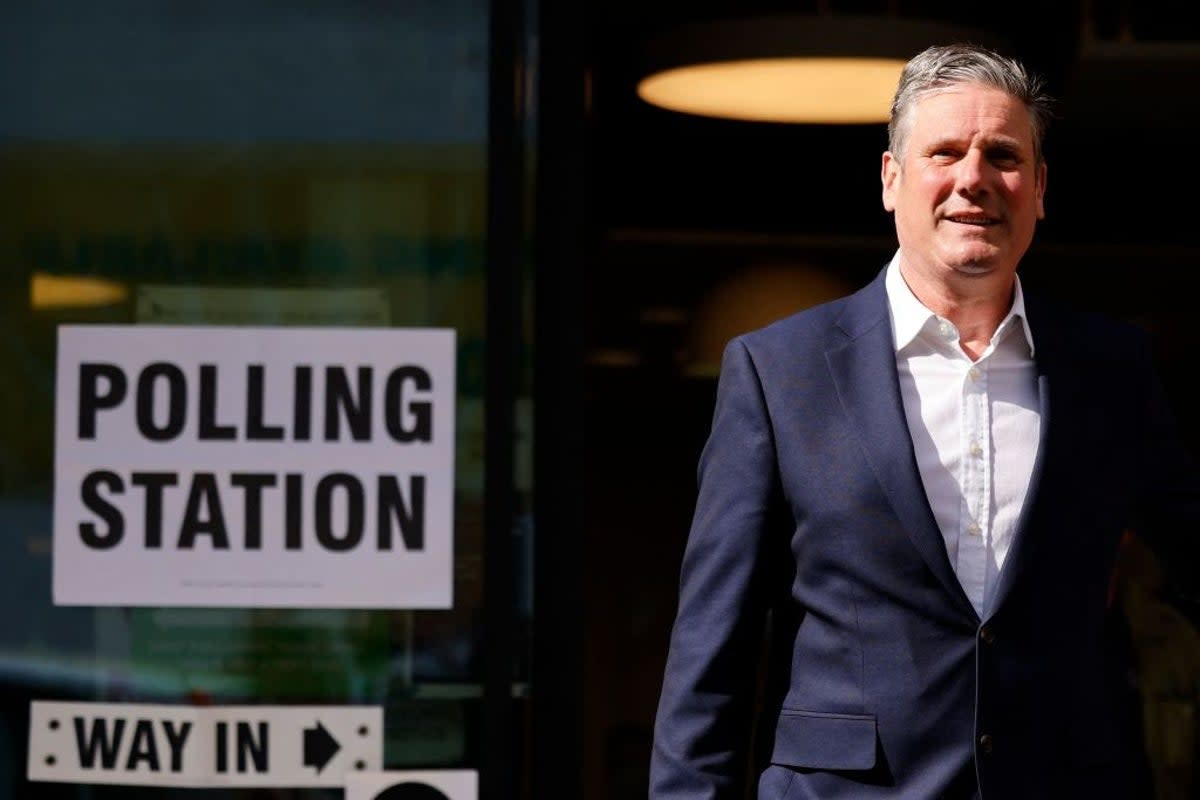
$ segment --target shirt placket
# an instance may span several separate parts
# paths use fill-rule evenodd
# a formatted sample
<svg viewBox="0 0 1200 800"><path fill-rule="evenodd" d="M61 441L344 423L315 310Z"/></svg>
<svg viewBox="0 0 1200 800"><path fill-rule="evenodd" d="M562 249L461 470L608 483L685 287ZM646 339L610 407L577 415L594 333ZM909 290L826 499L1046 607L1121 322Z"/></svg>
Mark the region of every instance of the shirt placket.
<svg viewBox="0 0 1200 800"><path fill-rule="evenodd" d="M987 401L988 376L986 356L978 362L968 363L963 373L960 396L962 488L962 502L958 556L956 571L964 590L981 615L986 579L986 545L989 527L990 469L989 405Z"/></svg>

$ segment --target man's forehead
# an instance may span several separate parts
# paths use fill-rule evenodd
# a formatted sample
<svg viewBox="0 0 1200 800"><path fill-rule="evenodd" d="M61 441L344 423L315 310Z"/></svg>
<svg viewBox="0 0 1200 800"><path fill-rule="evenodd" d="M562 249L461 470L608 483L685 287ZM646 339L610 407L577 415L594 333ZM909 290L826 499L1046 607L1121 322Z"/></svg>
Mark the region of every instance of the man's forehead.
<svg viewBox="0 0 1200 800"><path fill-rule="evenodd" d="M945 126L925 132L924 140L931 143L946 142L970 141L984 145L1004 145L1018 148L1032 145L1032 133L1025 137L1003 131L987 130L979 130L971 126L965 125L961 127Z"/></svg>
<svg viewBox="0 0 1200 800"><path fill-rule="evenodd" d="M1017 98L999 88L984 84L969 83L951 85L931 90L916 98L912 108L913 116L910 132L920 131L925 139L948 140L970 137L993 143L1001 143L1019 146L1033 146L1032 118L1024 104ZM950 105L961 105L954 113L948 113Z"/></svg>

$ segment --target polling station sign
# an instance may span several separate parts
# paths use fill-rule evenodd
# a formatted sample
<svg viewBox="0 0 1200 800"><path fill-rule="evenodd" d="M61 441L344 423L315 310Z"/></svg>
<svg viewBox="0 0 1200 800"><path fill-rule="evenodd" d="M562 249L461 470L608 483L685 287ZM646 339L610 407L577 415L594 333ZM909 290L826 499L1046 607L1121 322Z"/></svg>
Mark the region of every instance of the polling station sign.
<svg viewBox="0 0 1200 800"><path fill-rule="evenodd" d="M452 602L455 332L447 329L64 325L58 331L52 596L59 605L394 608L449 608Z"/></svg>
<svg viewBox="0 0 1200 800"><path fill-rule="evenodd" d="M381 769L383 752L383 710L376 706L188 706L78 702L32 701L30 705L29 746L26 775L29 780L70 783L197 787L342 787L348 774Z"/></svg>

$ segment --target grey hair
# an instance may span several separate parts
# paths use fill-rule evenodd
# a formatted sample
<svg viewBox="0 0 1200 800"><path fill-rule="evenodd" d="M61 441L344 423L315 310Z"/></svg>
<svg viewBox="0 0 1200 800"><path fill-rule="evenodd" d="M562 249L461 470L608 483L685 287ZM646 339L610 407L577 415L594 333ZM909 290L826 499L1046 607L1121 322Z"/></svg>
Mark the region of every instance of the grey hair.
<svg viewBox="0 0 1200 800"><path fill-rule="evenodd" d="M962 84L980 84L1001 90L1024 104L1031 120L1035 160L1040 163L1043 157L1042 142L1052 115L1052 98L1045 92L1042 78L1030 72L1019 62L978 45L959 43L929 47L909 60L903 69L892 104L888 129L888 148L898 158L902 158L913 108L920 97Z"/></svg>

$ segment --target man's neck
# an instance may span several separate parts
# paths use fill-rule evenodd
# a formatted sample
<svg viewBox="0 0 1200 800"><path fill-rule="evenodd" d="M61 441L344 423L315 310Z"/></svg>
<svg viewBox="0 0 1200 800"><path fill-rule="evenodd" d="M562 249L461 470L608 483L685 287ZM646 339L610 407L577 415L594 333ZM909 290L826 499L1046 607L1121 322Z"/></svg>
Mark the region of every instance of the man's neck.
<svg viewBox="0 0 1200 800"><path fill-rule="evenodd" d="M1016 276L1010 273L975 276L962 276L947 281L923 279L921 272L906 266L902 258L900 265L901 275L916 298L926 307L939 316L953 323L958 330L962 349L972 359L978 359L990 344L994 334L1011 309Z"/></svg>

